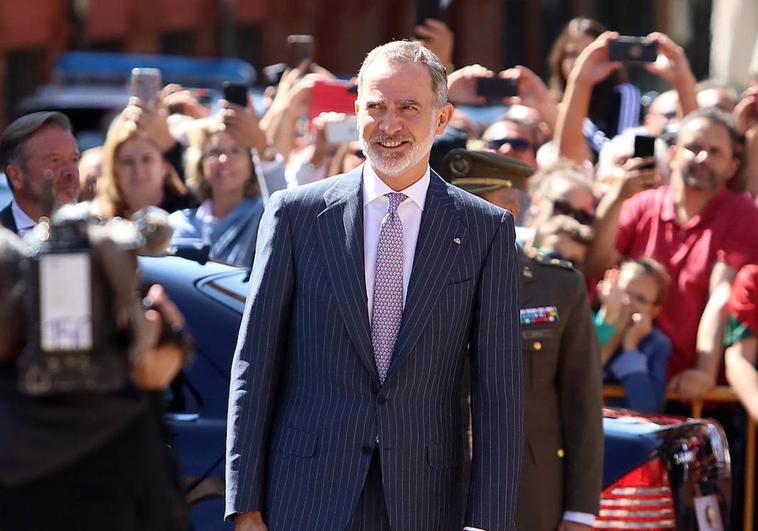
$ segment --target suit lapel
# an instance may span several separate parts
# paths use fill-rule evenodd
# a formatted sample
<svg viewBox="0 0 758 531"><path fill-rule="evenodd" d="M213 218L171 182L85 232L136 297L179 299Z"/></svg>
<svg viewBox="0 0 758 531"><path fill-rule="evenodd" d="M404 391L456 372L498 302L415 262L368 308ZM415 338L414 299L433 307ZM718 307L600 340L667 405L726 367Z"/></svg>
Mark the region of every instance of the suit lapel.
<svg viewBox="0 0 758 531"><path fill-rule="evenodd" d="M361 186L362 176L362 166L342 177L337 179L334 185L323 195L327 207L317 215L316 225L318 236L324 252L327 272L350 337L355 346L362 361L368 370L373 374L378 386L378 379L371 340L368 317L363 244L363 215Z"/></svg>
<svg viewBox="0 0 758 531"><path fill-rule="evenodd" d="M15 233L18 234L18 230L12 210L12 203L7 203L9 204L0 211L0 225L1 225Z"/></svg>
<svg viewBox="0 0 758 531"><path fill-rule="evenodd" d="M405 360L418 339L431 312L442 293L452 268L457 262L457 257L466 243L466 226L461 222L457 202L449 195L448 186L436 173L432 173L421 222L401 326L396 343L395 353L387 376L388 380Z"/></svg>

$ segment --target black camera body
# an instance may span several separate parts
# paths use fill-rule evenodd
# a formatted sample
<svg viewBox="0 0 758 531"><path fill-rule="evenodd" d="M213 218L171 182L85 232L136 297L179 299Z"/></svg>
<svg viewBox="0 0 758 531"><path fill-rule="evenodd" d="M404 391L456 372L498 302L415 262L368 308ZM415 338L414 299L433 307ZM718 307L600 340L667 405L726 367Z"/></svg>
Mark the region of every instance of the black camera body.
<svg viewBox="0 0 758 531"><path fill-rule="evenodd" d="M609 60L614 61L634 63L652 63L656 61L658 53L658 43L646 37L621 36L614 39L609 42Z"/></svg>
<svg viewBox="0 0 758 531"><path fill-rule="evenodd" d="M130 327L117 327L114 292L104 270L104 265L89 237L90 222L85 219L68 219L54 226L43 223L35 229L42 235L40 243L22 263L27 286L24 302L25 321L28 329L26 345L17 362L19 389L28 395L47 395L65 392L108 392L123 388L129 375L129 352L133 336ZM133 273L136 278L136 258Z"/></svg>

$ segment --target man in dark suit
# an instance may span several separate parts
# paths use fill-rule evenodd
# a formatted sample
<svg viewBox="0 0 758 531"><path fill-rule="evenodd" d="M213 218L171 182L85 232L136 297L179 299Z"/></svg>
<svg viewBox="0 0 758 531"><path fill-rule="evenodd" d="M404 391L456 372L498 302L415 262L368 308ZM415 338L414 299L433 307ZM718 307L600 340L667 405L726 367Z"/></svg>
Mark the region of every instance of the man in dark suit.
<svg viewBox="0 0 758 531"><path fill-rule="evenodd" d="M76 203L79 191L78 168L79 152L69 119L64 114L57 112L37 112L22 116L10 124L0 138L0 169L5 172L8 183L13 193L13 200L0 211L0 225L22 236L36 225L38 221L54 205L43 205L47 185L51 187L53 200L58 204Z"/></svg>
<svg viewBox="0 0 758 531"><path fill-rule="evenodd" d="M519 248L520 305L525 391L525 445L519 487L517 517L518 529L532 531L578 531L591 529L598 510L601 488L603 453L602 410L602 378L599 349L583 276L568 262ZM443 161L442 174L452 183L518 215L524 200L527 179L533 171L514 159L495 153L457 149L450 152Z"/></svg>
<svg viewBox="0 0 758 531"><path fill-rule="evenodd" d="M236 530L377 530L412 531L510 530L515 528L515 503L522 444L523 413L515 239L512 215L446 183L427 166L434 135L443 133L453 111L447 101L445 68L433 54L415 42L393 42L371 51L361 69L356 107L361 144L369 162L348 174L273 195L261 223L250 289L232 369L227 446L227 518L235 518ZM463 428L460 407L462 371L467 352L471 360L474 458L468 493L462 492Z"/></svg>

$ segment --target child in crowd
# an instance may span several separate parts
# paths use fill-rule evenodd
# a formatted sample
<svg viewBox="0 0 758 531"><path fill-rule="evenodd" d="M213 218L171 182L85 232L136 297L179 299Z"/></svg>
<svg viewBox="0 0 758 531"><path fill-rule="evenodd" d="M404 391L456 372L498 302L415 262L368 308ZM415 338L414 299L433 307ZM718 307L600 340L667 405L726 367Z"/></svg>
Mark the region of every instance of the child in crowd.
<svg viewBox="0 0 758 531"><path fill-rule="evenodd" d="M595 323L601 346L601 354L604 367L605 382L619 382L624 388L626 396L622 406L645 412L661 412L664 403L666 368L671 351L670 339L652 323L660 312L670 279L664 267L652 258L643 257L623 262L620 269L608 270L598 286L598 296L602 305L595 315Z"/></svg>

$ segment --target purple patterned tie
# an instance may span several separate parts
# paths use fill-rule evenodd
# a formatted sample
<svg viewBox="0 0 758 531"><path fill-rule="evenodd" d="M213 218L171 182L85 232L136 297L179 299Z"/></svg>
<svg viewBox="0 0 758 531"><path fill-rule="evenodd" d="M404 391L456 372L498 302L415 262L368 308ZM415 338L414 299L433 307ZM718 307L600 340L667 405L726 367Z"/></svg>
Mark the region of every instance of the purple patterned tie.
<svg viewBox="0 0 758 531"><path fill-rule="evenodd" d="M391 361L401 321L403 306L403 229L401 220L397 212L398 206L408 197L401 193L388 193L389 204L387 216L383 220L380 230L376 261L371 330L371 336L380 383L384 383Z"/></svg>

